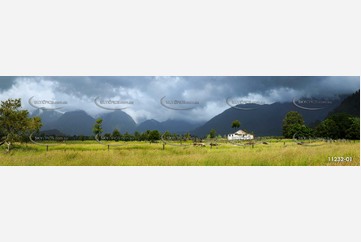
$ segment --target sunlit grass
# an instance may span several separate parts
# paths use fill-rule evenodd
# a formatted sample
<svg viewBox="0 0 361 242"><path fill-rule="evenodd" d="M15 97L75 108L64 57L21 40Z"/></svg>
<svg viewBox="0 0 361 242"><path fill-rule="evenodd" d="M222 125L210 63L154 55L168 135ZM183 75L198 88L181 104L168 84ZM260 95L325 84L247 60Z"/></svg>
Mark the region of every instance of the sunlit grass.
<svg viewBox="0 0 361 242"><path fill-rule="evenodd" d="M267 144L257 143L252 149L252 145L240 146L235 146L230 144L222 143L217 147L193 147L189 141L186 147L179 147L166 145L164 151L162 143L134 142L122 143L120 142L111 144L124 144L124 146L111 146L109 152L107 147L92 141L83 141L71 142L54 146L49 146L49 150L46 152L46 146L39 146L32 144L16 144L9 154L6 152L4 147L0 147L0 165L5 166L124 166L324 166L345 165L360 166L360 141L328 143L318 142L319 146L310 146L298 145L294 142L290 140L283 141L273 140L269 140ZM332 156L343 157L352 157L353 162L330 162L327 158Z"/></svg>

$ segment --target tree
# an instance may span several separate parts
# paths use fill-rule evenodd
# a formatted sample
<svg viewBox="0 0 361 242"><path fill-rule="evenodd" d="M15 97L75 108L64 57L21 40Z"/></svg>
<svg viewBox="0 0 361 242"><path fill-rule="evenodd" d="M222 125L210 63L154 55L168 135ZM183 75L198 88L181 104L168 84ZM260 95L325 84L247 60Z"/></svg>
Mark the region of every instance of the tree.
<svg viewBox="0 0 361 242"><path fill-rule="evenodd" d="M111 140L111 136L112 137L110 133L105 133L104 135L104 139L107 140Z"/></svg>
<svg viewBox="0 0 361 242"><path fill-rule="evenodd" d="M350 118L352 123L351 123L350 127L346 130L346 138L348 139L359 140L360 138L360 118L355 117L351 117L353 118Z"/></svg>
<svg viewBox="0 0 361 242"><path fill-rule="evenodd" d="M146 130L148 131L142 133L140 137L141 142L142 141L145 141L149 139L150 130Z"/></svg>
<svg viewBox="0 0 361 242"><path fill-rule="evenodd" d="M338 127L335 121L331 119L327 119L318 124L317 127L315 129L316 136L326 138L337 139L339 131L338 132Z"/></svg>
<svg viewBox="0 0 361 242"><path fill-rule="evenodd" d="M32 132L39 131L42 125L40 117L36 117L30 118L28 110L21 110L21 99L9 99L5 101L1 101L0 108L0 121L1 133L6 137L3 142L5 142L8 146L6 151L10 151L13 143L20 140L25 135L30 135Z"/></svg>
<svg viewBox="0 0 361 242"><path fill-rule="evenodd" d="M174 140L178 140L179 139L179 135L177 133L173 133L171 139Z"/></svg>
<svg viewBox="0 0 361 242"><path fill-rule="evenodd" d="M166 140L171 138L172 136L172 134L168 131L167 131L163 134L163 138L166 139Z"/></svg>
<svg viewBox="0 0 361 242"><path fill-rule="evenodd" d="M133 136L127 132L123 135L124 142L125 141L131 141L133 138Z"/></svg>
<svg viewBox="0 0 361 242"><path fill-rule="evenodd" d="M293 127L293 131L291 131L295 134L297 134L297 137L309 138L314 136L314 131L313 129L306 126L307 125L302 125L298 124Z"/></svg>
<svg viewBox="0 0 361 242"><path fill-rule="evenodd" d="M134 134L134 139L138 141L142 140L141 139L141 134L137 131L135 131Z"/></svg>
<svg viewBox="0 0 361 242"><path fill-rule="evenodd" d="M334 113L326 119L319 124L316 128L316 132L317 136L322 137L336 139L359 139L360 135L360 131L359 127L360 123L360 119L357 117L352 117L351 115L344 113Z"/></svg>
<svg viewBox="0 0 361 242"><path fill-rule="evenodd" d="M351 127L352 123L352 116L348 114L344 113L334 113L336 114L332 114L328 119L334 120L338 128L337 131L338 131L336 136L335 139L341 139L346 138L346 131Z"/></svg>
<svg viewBox="0 0 361 242"><path fill-rule="evenodd" d="M215 138L216 136L216 130L215 129L211 129L210 133L209 134L210 139L211 138Z"/></svg>
<svg viewBox="0 0 361 242"><path fill-rule="evenodd" d="M153 142L157 140L160 140L160 134L158 130L152 130L149 135L149 141Z"/></svg>
<svg viewBox="0 0 361 242"><path fill-rule="evenodd" d="M235 120L232 122L232 126L231 127L235 129L235 130L241 127L239 126L241 125L239 120Z"/></svg>
<svg viewBox="0 0 361 242"><path fill-rule="evenodd" d="M190 140L191 138L191 136L189 132L187 132L184 136L185 140Z"/></svg>
<svg viewBox="0 0 361 242"><path fill-rule="evenodd" d="M300 131L305 128L304 121L302 115L295 111L292 111L287 113L283 121L283 136L286 138L292 138L294 134Z"/></svg>
<svg viewBox="0 0 361 242"><path fill-rule="evenodd" d="M99 141L101 139L101 135L103 131L102 126L102 122L104 121L100 118L99 117L96 121L96 122L93 127L93 132L96 137L98 136Z"/></svg>
<svg viewBox="0 0 361 242"><path fill-rule="evenodd" d="M26 129L22 131L21 136L21 142L29 142L30 140L30 138L29 138L32 133L37 133L41 130L40 129L42 126L41 118L37 116L36 117L30 118L28 118L28 124Z"/></svg>
<svg viewBox="0 0 361 242"><path fill-rule="evenodd" d="M112 138L117 141L119 141L121 138L121 134L119 130L118 129L114 129L113 133L112 134Z"/></svg>
<svg viewBox="0 0 361 242"><path fill-rule="evenodd" d="M85 139L84 135L80 135L79 138L81 141L84 141Z"/></svg>

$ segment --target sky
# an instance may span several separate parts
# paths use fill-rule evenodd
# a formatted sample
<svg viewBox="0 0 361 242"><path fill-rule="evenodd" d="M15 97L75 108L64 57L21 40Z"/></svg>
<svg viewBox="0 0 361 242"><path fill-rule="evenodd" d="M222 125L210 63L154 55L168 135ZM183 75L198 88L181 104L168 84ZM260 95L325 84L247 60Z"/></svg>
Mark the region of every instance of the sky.
<svg viewBox="0 0 361 242"><path fill-rule="evenodd" d="M155 119L159 121L164 121L170 119L178 119L193 122L204 122L217 115L230 107L226 100L234 100L247 103L252 102L262 104L270 104L276 102L292 102L293 98L309 97L337 98L339 95L350 94L360 89L360 77L340 76L325 77L319 76L314 77L262 76L241 77L203 76L192 77L188 76L158 76L124 77L108 76L104 77L98 76L87 77L81 76L52 77L48 76L24 77L10 77L0 76L0 100L5 100L9 98L21 98L23 107L31 112L35 111L36 107L55 108L61 112L77 110L83 110L94 117L106 112L110 112L114 109L121 109L128 114L138 123L148 119ZM61 102L61 104L38 103L43 100ZM174 101L185 102L180 104Z"/></svg>

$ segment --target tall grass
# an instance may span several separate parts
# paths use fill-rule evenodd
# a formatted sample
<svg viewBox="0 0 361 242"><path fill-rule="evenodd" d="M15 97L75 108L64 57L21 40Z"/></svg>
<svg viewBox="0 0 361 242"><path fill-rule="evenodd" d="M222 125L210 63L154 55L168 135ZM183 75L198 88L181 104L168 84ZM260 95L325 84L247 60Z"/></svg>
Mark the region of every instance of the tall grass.
<svg viewBox="0 0 361 242"><path fill-rule="evenodd" d="M306 146L298 145L290 140L285 143L276 141L270 141L268 145L262 144L258 144L254 146L236 146L229 144L222 144L217 147L195 147L191 146L183 147L178 147L167 145L164 151L161 143L151 144L143 142L130 142L126 145L118 147L110 147L109 152L107 147L96 143L88 141L89 142L72 142L56 146L49 146L49 151L46 151L46 147L32 144L18 144L7 154L4 148L0 148L0 165L3 166L332 166L337 165L360 166L360 142L323 143L319 146ZM345 157L352 157L353 162L330 162L327 158L332 156Z"/></svg>

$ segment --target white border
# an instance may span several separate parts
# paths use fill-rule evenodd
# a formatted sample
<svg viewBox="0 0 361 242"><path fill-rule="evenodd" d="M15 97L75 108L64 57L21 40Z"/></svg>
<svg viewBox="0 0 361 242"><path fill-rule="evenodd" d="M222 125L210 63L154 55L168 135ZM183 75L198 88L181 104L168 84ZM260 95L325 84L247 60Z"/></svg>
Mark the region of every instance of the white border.
<svg viewBox="0 0 361 242"><path fill-rule="evenodd" d="M0 241L182 241L361 241L359 230L361 213L359 192L361 183L360 167L120 167L0 167ZM210 75L360 75L360 10L358 1L331 2L327 1L206 1L62 1L57 3L45 1L22 1L0 2L0 75Z"/></svg>

